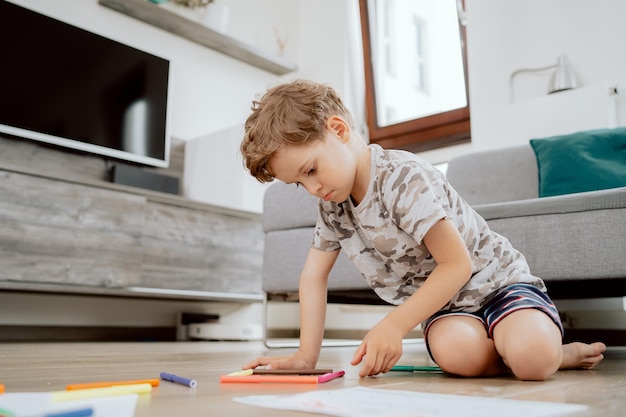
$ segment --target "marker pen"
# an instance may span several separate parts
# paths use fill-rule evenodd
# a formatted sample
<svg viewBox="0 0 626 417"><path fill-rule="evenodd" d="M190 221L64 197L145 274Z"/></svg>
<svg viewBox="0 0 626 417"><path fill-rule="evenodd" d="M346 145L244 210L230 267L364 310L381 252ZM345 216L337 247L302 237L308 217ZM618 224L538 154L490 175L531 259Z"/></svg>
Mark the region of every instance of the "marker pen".
<svg viewBox="0 0 626 417"><path fill-rule="evenodd" d="M42 417L89 417L94 415L94 411L93 408L84 408L68 411L54 412L46 414Z"/></svg>
<svg viewBox="0 0 626 417"><path fill-rule="evenodd" d="M115 386L122 385L130 385L143 384L147 383L154 387L158 386L160 382L160 379L145 379L141 380L137 380L115 381L107 381L84 383L72 384L66 385L66 390L74 390L95 388L99 388Z"/></svg>
<svg viewBox="0 0 626 417"><path fill-rule="evenodd" d="M66 401L70 401L93 398L133 394L146 394L151 392L152 388L151 384L137 384L135 385L120 385L101 388L97 388L74 390L56 391L50 392L50 398L52 402Z"/></svg>
<svg viewBox="0 0 626 417"><path fill-rule="evenodd" d="M441 368L437 366L421 366L401 365L396 365L391 368L390 371L413 372L443 372Z"/></svg>
<svg viewBox="0 0 626 417"><path fill-rule="evenodd" d="M163 372L160 373L160 378L164 380L184 385L193 388L197 387L197 381L195 380L186 378L169 373Z"/></svg>
<svg viewBox="0 0 626 417"><path fill-rule="evenodd" d="M322 375L318 377L318 383L324 383L343 376L345 373L345 371L341 370L340 371L332 372Z"/></svg>

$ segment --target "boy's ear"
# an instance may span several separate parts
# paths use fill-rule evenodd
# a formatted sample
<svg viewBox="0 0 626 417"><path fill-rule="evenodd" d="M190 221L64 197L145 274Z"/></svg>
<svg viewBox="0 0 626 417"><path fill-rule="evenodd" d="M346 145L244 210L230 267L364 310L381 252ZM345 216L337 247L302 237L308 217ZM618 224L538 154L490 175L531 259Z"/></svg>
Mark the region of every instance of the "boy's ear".
<svg viewBox="0 0 626 417"><path fill-rule="evenodd" d="M339 116L332 116L327 119L326 126L330 131L337 135L340 140L345 143L349 140L350 136L350 128L343 118Z"/></svg>

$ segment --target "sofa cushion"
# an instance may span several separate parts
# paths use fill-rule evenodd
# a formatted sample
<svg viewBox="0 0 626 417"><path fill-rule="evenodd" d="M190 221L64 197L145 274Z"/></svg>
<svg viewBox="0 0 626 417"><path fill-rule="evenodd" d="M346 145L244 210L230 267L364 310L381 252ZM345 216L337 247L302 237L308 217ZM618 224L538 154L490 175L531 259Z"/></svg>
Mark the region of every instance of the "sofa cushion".
<svg viewBox="0 0 626 417"><path fill-rule="evenodd" d="M307 227L284 230L277 230L266 233L265 238L262 285L265 293L297 293L300 275L313 239L314 227ZM369 290L370 288L366 280L362 276L351 261L341 252L334 266L329 275L328 291L349 290Z"/></svg>
<svg viewBox="0 0 626 417"><path fill-rule="evenodd" d="M516 249L524 254L533 274L544 279L547 283L557 281L585 281L597 279L623 280L625 275L624 250L626 231L626 208L622 208L525 216L491 219L487 221L491 229L507 237ZM618 296L623 294L623 283L621 292L613 295Z"/></svg>
<svg viewBox="0 0 626 417"><path fill-rule="evenodd" d="M610 129L599 129L541 139L531 139L530 143L536 154L539 178L539 196L544 197L626 186L626 127Z"/></svg>
<svg viewBox="0 0 626 417"><path fill-rule="evenodd" d="M452 185L468 203L472 205L494 203L536 198L538 185L537 166L535 155L529 144L506 148L475 152L455 157L450 161L446 175Z"/></svg>
<svg viewBox="0 0 626 417"><path fill-rule="evenodd" d="M293 184L287 184L280 181L276 181L265 191L263 214L262 218L263 230L267 232L275 230L282 230L305 227L314 227L316 223L317 213L318 199L310 194L302 187L297 187Z"/></svg>
<svg viewBox="0 0 626 417"><path fill-rule="evenodd" d="M546 197L500 203L477 205L473 206L476 211L486 220L528 216L544 215L569 213L609 209L626 208L626 187L622 187L613 189L571 194L560 196Z"/></svg>
<svg viewBox="0 0 626 417"><path fill-rule="evenodd" d="M494 204L478 205L473 207L488 223L493 230L507 237L516 249L524 254L533 273L547 281L567 281L624 277L623 253L626 234L626 187L614 189Z"/></svg>

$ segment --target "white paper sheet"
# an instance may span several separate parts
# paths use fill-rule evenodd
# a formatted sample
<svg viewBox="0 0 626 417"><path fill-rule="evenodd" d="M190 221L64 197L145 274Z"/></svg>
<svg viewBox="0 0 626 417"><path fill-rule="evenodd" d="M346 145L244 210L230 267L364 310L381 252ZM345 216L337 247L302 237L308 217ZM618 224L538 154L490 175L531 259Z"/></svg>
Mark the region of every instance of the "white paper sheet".
<svg viewBox="0 0 626 417"><path fill-rule="evenodd" d="M88 407L93 408L94 412L93 417L134 417L138 395L134 394L72 401L54 402L50 401L50 393L24 393L7 393L0 395L0 408L8 410L17 417L34 417L43 415L54 412L70 411Z"/></svg>
<svg viewBox="0 0 626 417"><path fill-rule="evenodd" d="M292 395L263 395L232 398L235 402L269 408L302 411L342 417L366 417L370 416L383 417L500 417L551 417L562 416L587 409L585 405L529 401L522 401L496 398L439 394L357 387L348 389L330 390L318 390Z"/></svg>

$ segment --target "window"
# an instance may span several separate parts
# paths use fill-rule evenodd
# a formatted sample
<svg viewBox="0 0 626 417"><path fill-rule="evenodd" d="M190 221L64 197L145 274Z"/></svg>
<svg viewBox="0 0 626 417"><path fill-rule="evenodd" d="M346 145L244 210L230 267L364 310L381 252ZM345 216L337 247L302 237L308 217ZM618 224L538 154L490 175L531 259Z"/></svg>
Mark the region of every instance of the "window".
<svg viewBox="0 0 626 417"><path fill-rule="evenodd" d="M385 148L405 149L413 152L437 148L470 141L470 127L465 54L465 29L459 22L457 3L462 0L359 0L360 4L365 70L367 118L370 142L379 144Z"/></svg>

